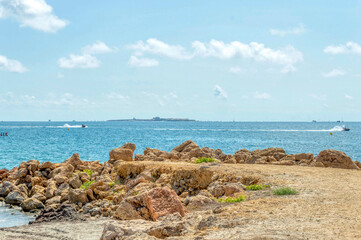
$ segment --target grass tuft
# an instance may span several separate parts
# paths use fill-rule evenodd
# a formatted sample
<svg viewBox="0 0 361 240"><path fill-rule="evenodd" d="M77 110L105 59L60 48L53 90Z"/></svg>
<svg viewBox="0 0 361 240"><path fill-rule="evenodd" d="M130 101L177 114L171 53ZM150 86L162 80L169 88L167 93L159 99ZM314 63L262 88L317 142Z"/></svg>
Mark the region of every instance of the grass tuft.
<svg viewBox="0 0 361 240"><path fill-rule="evenodd" d="M298 191L295 190L290 188L291 187L280 187L282 188L278 188L274 190L273 189L273 194L276 195L294 195L298 194Z"/></svg>
<svg viewBox="0 0 361 240"><path fill-rule="evenodd" d="M247 186L246 185L246 189L249 190L254 191L261 190L265 189L260 185L255 184Z"/></svg>
<svg viewBox="0 0 361 240"><path fill-rule="evenodd" d="M245 200L246 198L245 196L241 195L235 198L230 197L224 198L220 198L219 197L218 202L223 203L228 203L241 202Z"/></svg>
<svg viewBox="0 0 361 240"><path fill-rule="evenodd" d="M195 162L197 164L207 162L213 162L217 161L213 158L211 157L209 158L202 157L198 158Z"/></svg>

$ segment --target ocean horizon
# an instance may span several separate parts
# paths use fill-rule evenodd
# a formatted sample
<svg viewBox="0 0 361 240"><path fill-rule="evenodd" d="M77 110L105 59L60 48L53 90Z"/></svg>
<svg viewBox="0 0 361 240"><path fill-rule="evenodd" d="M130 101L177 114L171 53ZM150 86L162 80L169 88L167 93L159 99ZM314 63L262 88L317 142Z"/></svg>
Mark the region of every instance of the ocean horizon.
<svg viewBox="0 0 361 240"><path fill-rule="evenodd" d="M169 151L186 140L190 139L194 141L201 147L220 148L224 153L231 154L241 149L253 150L274 147L283 148L289 154L308 152L316 155L321 151L327 149L336 149L344 152L354 160L361 161L361 154L358 150L361 137L361 122L232 122L206 121L184 122L162 121L89 121L76 122L70 121L15 121L7 122L0 122L0 133L7 133L8 136L0 136L0 147L3 151L0 157L0 168L10 169L18 165L23 161L34 159L41 161L62 162L75 153L79 153L82 160L104 162L108 160L110 150L119 147L128 141L136 144L135 154L143 153L146 147ZM345 125L351 129L348 133L343 131L341 125ZM82 128L82 124L86 124L87 128Z"/></svg>

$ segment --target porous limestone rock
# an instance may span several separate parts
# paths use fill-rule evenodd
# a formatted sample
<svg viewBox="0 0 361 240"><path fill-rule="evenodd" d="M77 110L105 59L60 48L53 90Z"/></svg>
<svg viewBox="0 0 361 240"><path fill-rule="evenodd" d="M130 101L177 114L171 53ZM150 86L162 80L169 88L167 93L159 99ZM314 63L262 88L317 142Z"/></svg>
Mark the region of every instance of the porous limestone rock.
<svg viewBox="0 0 361 240"><path fill-rule="evenodd" d="M359 167L353 162L349 156L348 156L343 152L335 150L330 149L328 150L324 150L320 152L318 156L314 159L314 162L322 163L325 167L341 168L348 169L359 169Z"/></svg>
<svg viewBox="0 0 361 240"><path fill-rule="evenodd" d="M135 145L132 143L127 143L122 146L122 147L114 149L109 152L109 162L112 163L113 163L118 160L128 161L132 161L133 159L133 153L135 149Z"/></svg>
<svg viewBox="0 0 361 240"><path fill-rule="evenodd" d="M32 198L27 199L25 200L21 203L21 207L23 211L29 211L35 209L40 209L44 208L44 204L40 201L37 199L32 197Z"/></svg>

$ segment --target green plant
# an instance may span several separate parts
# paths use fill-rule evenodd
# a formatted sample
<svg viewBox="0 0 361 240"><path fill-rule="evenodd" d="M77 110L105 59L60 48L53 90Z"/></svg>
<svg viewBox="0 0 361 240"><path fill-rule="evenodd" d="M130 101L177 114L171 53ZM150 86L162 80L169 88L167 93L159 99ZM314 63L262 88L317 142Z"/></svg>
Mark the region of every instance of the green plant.
<svg viewBox="0 0 361 240"><path fill-rule="evenodd" d="M197 164L205 162L215 162L215 159L211 157L209 158L202 157L198 158L195 162Z"/></svg>
<svg viewBox="0 0 361 240"><path fill-rule="evenodd" d="M276 195L294 195L298 194L298 191L295 190L290 188L291 187L280 187L282 188L278 188L274 190L273 189L273 194Z"/></svg>
<svg viewBox="0 0 361 240"><path fill-rule="evenodd" d="M115 185L115 182L111 182L110 184L109 182L109 186L112 187Z"/></svg>
<svg viewBox="0 0 361 240"><path fill-rule="evenodd" d="M136 196L140 193L137 191L136 191L134 192L134 196Z"/></svg>
<svg viewBox="0 0 361 240"><path fill-rule="evenodd" d="M224 199L225 198L220 198L219 197L218 202L223 203L228 203L241 202L245 200L246 198L245 196L241 195L235 198L229 197L228 197Z"/></svg>
<svg viewBox="0 0 361 240"><path fill-rule="evenodd" d="M260 185L254 184L252 185L246 186L246 189L249 190L253 191L262 190L265 188Z"/></svg>
<svg viewBox="0 0 361 240"><path fill-rule="evenodd" d="M93 171L89 169L85 169L82 171L86 173L90 176L92 176L93 172Z"/></svg>
<svg viewBox="0 0 361 240"><path fill-rule="evenodd" d="M82 189L87 190L92 183L94 183L94 180L89 181L85 182L79 187Z"/></svg>

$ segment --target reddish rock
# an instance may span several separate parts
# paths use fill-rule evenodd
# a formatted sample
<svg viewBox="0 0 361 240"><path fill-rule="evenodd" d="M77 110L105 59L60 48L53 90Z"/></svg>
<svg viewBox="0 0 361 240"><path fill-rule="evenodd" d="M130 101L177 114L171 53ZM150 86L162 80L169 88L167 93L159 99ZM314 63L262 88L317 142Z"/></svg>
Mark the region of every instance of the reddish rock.
<svg viewBox="0 0 361 240"><path fill-rule="evenodd" d="M330 149L328 150L324 150L320 152L318 156L314 159L314 162L310 165L312 166L316 165L313 163L321 163L326 167L340 168L349 169L359 169L359 167L352 161L350 157L349 157L343 152L335 150Z"/></svg>
<svg viewBox="0 0 361 240"><path fill-rule="evenodd" d="M131 143L127 143L122 146L122 147L114 149L109 152L109 162L112 163L113 163L118 160L128 161L132 161L133 159L133 153L135 149L135 144Z"/></svg>
<svg viewBox="0 0 361 240"><path fill-rule="evenodd" d="M80 158L78 153L74 153L71 157L64 161L64 163L66 163L71 164L74 168L75 169L79 169L79 166L83 165L83 161Z"/></svg>
<svg viewBox="0 0 361 240"><path fill-rule="evenodd" d="M0 182L3 178L4 179L8 176L8 172L10 172L6 169L0 169Z"/></svg>
<svg viewBox="0 0 361 240"><path fill-rule="evenodd" d="M151 190L147 193L146 199L147 207L154 222L155 221L159 218L159 217L178 212L181 216L185 215L182 203L177 195L174 191L167 187L163 187L163 188L158 187Z"/></svg>

